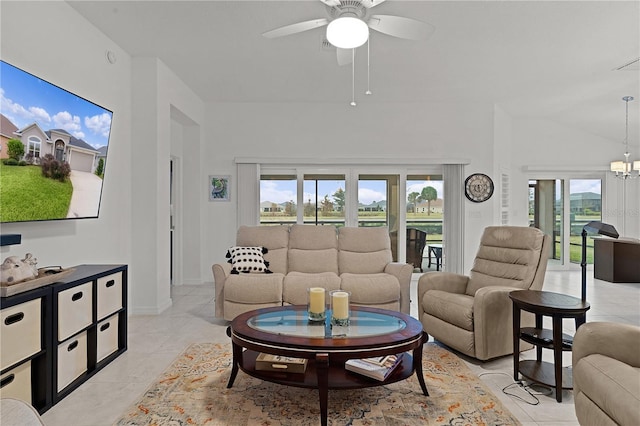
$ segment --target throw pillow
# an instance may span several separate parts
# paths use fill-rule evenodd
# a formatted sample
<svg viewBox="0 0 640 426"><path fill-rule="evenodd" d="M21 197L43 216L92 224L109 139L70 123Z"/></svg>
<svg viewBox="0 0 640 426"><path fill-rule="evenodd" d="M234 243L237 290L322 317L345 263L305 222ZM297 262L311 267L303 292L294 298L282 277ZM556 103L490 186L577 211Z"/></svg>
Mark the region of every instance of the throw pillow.
<svg viewBox="0 0 640 426"><path fill-rule="evenodd" d="M267 253L268 249L265 247L248 247L236 246L229 249L226 255L228 262L233 265L231 272L232 274L247 273L272 273L268 268L269 262L264 260L263 255Z"/></svg>

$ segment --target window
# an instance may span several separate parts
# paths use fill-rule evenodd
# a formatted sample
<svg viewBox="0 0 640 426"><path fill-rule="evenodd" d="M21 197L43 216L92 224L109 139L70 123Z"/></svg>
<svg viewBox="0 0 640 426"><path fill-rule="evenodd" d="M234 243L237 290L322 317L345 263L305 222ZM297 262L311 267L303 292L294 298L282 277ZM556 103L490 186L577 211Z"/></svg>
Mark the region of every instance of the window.
<svg viewBox="0 0 640 426"><path fill-rule="evenodd" d="M427 233L427 240L431 242L443 242L444 193L444 183L442 175L408 175L407 178L406 202L407 228L415 228Z"/></svg>
<svg viewBox="0 0 640 426"><path fill-rule="evenodd" d="M381 226L389 226L389 230L397 230L397 211L391 199L389 188L393 186L394 182L398 181L397 176L365 175L360 175L358 183L358 227Z"/></svg>
<svg viewBox="0 0 640 426"><path fill-rule="evenodd" d="M346 198L345 183L345 175L338 175L305 174L303 184L303 223L310 224L330 224L338 226L345 226L345 202Z"/></svg>
<svg viewBox="0 0 640 426"><path fill-rule="evenodd" d="M262 175L260 182L260 223L264 225L293 224L297 223L297 180L295 175Z"/></svg>
<svg viewBox="0 0 640 426"><path fill-rule="evenodd" d="M28 141L27 154L31 154L34 158L39 158L40 156L41 144L41 139L35 136L29 136Z"/></svg>
<svg viewBox="0 0 640 426"><path fill-rule="evenodd" d="M584 225L591 221L602 221L602 212L601 179L569 179L569 186L570 208L570 261L573 263L580 263L582 258L581 249L582 245L581 234ZM587 264L593 264L593 238L587 238Z"/></svg>

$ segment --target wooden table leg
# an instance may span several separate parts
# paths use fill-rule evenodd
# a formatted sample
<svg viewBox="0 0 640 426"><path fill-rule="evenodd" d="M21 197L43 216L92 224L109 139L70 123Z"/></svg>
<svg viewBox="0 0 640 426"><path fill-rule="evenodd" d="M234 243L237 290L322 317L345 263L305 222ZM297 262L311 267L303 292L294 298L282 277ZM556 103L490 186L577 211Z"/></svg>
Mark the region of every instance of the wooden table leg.
<svg viewBox="0 0 640 426"><path fill-rule="evenodd" d="M232 364L232 368L229 380L226 388L231 388L237 375L239 368L239 364L241 360L242 356L242 347L236 344L232 340L232 347L233 355ZM227 329L227 333L230 337L231 331L229 326Z"/></svg>
<svg viewBox="0 0 640 426"><path fill-rule="evenodd" d="M576 332L578 328L586 322L586 312L585 314L578 316L575 318L575 322Z"/></svg>
<svg viewBox="0 0 640 426"><path fill-rule="evenodd" d="M520 338L520 334L521 314L519 306L514 302L512 303L513 307L512 312L513 320L512 318L513 330L513 354L514 376L514 381L519 381L519 356Z"/></svg>
<svg viewBox="0 0 640 426"><path fill-rule="evenodd" d="M321 426L327 426L328 418L328 384L329 362L329 355L326 353L318 353L315 360L316 367L319 396L321 419Z"/></svg>
<svg viewBox="0 0 640 426"><path fill-rule="evenodd" d="M417 376L420 385L424 395L429 397L429 395L424 379L423 371L422 366L423 346L428 340L428 334L423 331L423 333L421 345L413 350L413 366Z"/></svg>
<svg viewBox="0 0 640 426"><path fill-rule="evenodd" d="M553 341L555 381L556 398L557 402L562 402L562 317L554 314L553 319Z"/></svg>
<svg viewBox="0 0 640 426"><path fill-rule="evenodd" d="M536 313L535 316L535 328L539 330L543 330L543 315ZM542 360L542 346L538 345L536 345L536 360L539 362L543 361Z"/></svg>

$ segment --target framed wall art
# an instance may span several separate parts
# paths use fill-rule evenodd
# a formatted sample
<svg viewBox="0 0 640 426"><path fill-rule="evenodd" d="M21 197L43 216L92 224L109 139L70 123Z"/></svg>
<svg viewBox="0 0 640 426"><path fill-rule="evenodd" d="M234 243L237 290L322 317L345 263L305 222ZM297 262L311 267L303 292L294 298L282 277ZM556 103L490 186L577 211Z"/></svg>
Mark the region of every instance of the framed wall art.
<svg viewBox="0 0 640 426"><path fill-rule="evenodd" d="M209 175L208 180L208 185L209 201L230 201L230 193L231 189L230 184L230 175Z"/></svg>

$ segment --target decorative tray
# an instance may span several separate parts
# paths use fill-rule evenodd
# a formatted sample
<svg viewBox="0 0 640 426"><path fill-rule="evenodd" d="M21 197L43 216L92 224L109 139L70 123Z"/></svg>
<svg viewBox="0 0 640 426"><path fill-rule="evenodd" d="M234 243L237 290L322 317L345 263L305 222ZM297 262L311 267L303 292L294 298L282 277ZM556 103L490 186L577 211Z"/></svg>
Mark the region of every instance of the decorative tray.
<svg viewBox="0 0 640 426"><path fill-rule="evenodd" d="M4 282L0 282L0 297L7 297L30 290L48 285L60 281L61 278L67 275L75 270L75 268L59 269L54 270L47 268L41 268L39 271L38 277L33 279L12 284Z"/></svg>

